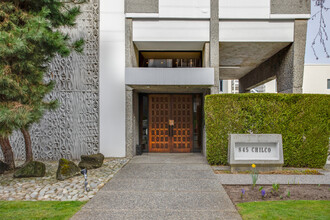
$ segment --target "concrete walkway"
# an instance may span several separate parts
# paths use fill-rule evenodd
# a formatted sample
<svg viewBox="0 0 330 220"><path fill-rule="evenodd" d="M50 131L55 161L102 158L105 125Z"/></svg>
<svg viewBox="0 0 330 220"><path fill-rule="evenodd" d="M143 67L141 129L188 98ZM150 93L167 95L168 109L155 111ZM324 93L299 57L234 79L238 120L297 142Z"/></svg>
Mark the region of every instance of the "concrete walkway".
<svg viewBox="0 0 330 220"><path fill-rule="evenodd" d="M145 219L171 219L175 220L184 219L194 220L221 219L228 219L232 220L241 218L222 186L203 156L199 154L144 154L141 156L136 156L107 183L72 219Z"/></svg>

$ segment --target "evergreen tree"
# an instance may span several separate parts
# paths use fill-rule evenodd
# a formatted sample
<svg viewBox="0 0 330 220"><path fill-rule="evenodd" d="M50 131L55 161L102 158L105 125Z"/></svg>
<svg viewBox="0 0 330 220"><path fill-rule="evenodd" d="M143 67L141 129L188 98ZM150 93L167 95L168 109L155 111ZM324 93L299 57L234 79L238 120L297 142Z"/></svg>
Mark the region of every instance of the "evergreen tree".
<svg viewBox="0 0 330 220"><path fill-rule="evenodd" d="M63 56L68 56L72 50L82 52L84 40L80 39L73 42L69 36L61 31L60 28L65 27L74 27L76 18L80 13L80 7L76 5L85 2L70 0L2 0L0 3L0 143L6 162L14 169L14 163L12 150L8 138L14 130L21 130L25 139L26 161L33 160L30 135L28 131L29 127L41 119L46 110L54 109L57 105L57 101L45 101L45 96L54 88L54 82L45 82L44 76L48 69L48 66L56 54Z"/></svg>

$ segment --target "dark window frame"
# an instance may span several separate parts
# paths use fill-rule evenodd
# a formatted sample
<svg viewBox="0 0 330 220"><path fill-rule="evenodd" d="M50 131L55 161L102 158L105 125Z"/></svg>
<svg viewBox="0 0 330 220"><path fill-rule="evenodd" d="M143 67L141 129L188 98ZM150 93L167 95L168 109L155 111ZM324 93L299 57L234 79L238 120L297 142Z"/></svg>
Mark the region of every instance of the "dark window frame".
<svg viewBox="0 0 330 220"><path fill-rule="evenodd" d="M172 66L172 68L199 68L203 67L203 52L199 50L181 51L171 51L173 50L165 51L154 51L146 50L143 50L139 51L139 67L142 68L147 68L149 67L145 67L145 63L144 63L146 59L143 57L142 53L145 52L162 53L170 52L175 53L199 53L199 65L195 67L176 67ZM173 62L172 60L173 65L175 61L173 60L178 59L182 59L178 57L179 58L172 58ZM165 68L170 68L168 67L162 67ZM162 59L166 59L168 58L164 58ZM188 59L190 58L185 58ZM160 57L159 59L161 59ZM161 66L160 68L162 68Z"/></svg>

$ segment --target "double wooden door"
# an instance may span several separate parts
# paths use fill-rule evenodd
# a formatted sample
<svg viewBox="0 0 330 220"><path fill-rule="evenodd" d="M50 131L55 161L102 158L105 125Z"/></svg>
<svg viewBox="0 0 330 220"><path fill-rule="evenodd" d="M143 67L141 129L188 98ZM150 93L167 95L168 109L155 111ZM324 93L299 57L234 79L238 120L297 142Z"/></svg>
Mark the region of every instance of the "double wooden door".
<svg viewBox="0 0 330 220"><path fill-rule="evenodd" d="M192 95L180 95L158 94L149 95L149 152L191 152L193 145L193 99Z"/></svg>

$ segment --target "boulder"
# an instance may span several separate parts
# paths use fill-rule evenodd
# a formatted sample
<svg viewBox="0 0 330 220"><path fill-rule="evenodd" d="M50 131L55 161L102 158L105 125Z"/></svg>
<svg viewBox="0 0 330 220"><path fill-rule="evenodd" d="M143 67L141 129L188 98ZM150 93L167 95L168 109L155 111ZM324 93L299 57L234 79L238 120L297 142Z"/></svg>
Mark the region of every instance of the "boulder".
<svg viewBox="0 0 330 220"><path fill-rule="evenodd" d="M104 155L100 153L96 154L90 155L83 155L81 156L81 160L78 166L83 169L85 168L88 169L93 169L101 167L103 163L104 159Z"/></svg>
<svg viewBox="0 0 330 220"><path fill-rule="evenodd" d="M14 172L14 178L18 178L33 177L41 177L45 176L46 171L46 167L44 163L36 161L32 161L28 163Z"/></svg>
<svg viewBox="0 0 330 220"><path fill-rule="evenodd" d="M0 174L3 174L4 172L9 170L10 168L8 164L3 162L0 160Z"/></svg>
<svg viewBox="0 0 330 220"><path fill-rule="evenodd" d="M80 174L80 170L78 166L73 162L63 158L59 160L58 169L57 168L56 179L59 180L64 180Z"/></svg>

